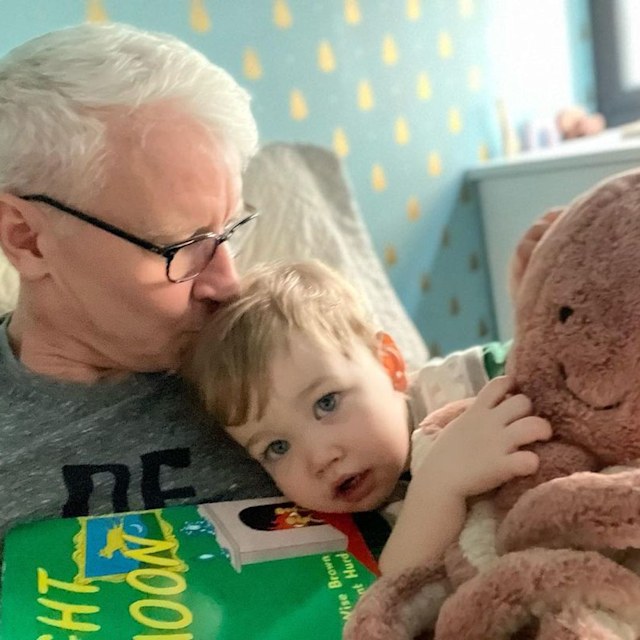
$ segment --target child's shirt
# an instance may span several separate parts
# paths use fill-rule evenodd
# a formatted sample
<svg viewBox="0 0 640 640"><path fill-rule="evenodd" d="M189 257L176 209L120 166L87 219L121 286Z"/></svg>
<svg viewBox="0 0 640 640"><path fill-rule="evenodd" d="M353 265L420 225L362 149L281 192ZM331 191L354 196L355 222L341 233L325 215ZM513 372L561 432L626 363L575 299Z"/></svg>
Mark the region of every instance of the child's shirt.
<svg viewBox="0 0 640 640"><path fill-rule="evenodd" d="M411 375L409 379L408 403L410 426L412 432L410 469L414 471L426 455L435 435L419 428L421 422L427 415L451 402L475 396L490 379L504 373L504 364L510 343L491 342L485 345L472 347L465 350L453 352L445 357L430 359L423 368ZM388 503L379 510L392 527L399 513L410 479L410 474L405 474L398 484Z"/></svg>

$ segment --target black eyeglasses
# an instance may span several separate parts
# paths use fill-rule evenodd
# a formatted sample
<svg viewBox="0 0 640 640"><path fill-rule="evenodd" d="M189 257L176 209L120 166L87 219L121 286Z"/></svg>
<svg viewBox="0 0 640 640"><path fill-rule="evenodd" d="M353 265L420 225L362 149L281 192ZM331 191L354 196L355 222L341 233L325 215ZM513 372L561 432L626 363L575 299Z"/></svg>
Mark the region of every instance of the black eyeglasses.
<svg viewBox="0 0 640 640"><path fill-rule="evenodd" d="M250 221L256 218L259 214L256 208L244 202L244 211L247 215L231 223L222 233L208 232L196 235L184 241L161 246L134 235L118 227L62 203L48 196L39 194L21 196L23 200L40 202L73 216L118 237L165 258L166 262L166 275L169 281L175 283L185 282L196 277L203 271L213 258L218 247L225 242L229 242L232 255L236 255L240 247L242 234L236 233ZM237 234L231 243L233 235Z"/></svg>

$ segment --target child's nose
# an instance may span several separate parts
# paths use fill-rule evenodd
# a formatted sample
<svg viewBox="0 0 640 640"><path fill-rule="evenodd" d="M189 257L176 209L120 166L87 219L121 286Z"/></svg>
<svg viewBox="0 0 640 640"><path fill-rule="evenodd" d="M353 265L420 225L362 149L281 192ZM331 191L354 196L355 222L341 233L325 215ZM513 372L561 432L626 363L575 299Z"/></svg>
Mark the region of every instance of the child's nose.
<svg viewBox="0 0 640 640"><path fill-rule="evenodd" d="M341 460L344 456L344 450L337 443L318 443L309 451L309 460L311 468L316 475L322 476L330 469L332 465Z"/></svg>

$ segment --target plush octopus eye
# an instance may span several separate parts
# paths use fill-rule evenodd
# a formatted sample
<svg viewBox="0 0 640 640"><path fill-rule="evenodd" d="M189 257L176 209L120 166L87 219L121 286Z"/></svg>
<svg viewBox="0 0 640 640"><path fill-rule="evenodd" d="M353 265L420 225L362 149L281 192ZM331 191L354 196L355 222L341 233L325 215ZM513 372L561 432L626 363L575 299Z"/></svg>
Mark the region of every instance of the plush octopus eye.
<svg viewBox="0 0 640 640"><path fill-rule="evenodd" d="M571 307L567 306L561 306L559 312L559 318L560 322L564 324L568 319L572 314L573 316L574 311Z"/></svg>

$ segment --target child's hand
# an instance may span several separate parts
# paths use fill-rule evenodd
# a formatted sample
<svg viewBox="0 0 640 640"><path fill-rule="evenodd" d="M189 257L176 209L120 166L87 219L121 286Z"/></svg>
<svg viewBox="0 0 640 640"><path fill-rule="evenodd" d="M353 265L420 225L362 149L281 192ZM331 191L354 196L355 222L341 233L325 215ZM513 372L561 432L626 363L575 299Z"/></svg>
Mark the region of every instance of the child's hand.
<svg viewBox="0 0 640 640"><path fill-rule="evenodd" d="M414 475L412 484L433 483L462 498L473 496L493 489L516 476L530 475L537 470L539 461L537 455L531 451L520 451L519 447L551 438L552 431L548 421L531 415L532 405L527 396L521 394L509 396L514 384L512 378L504 376L493 379L482 389L471 406L444 428L434 441L427 454Z"/></svg>

